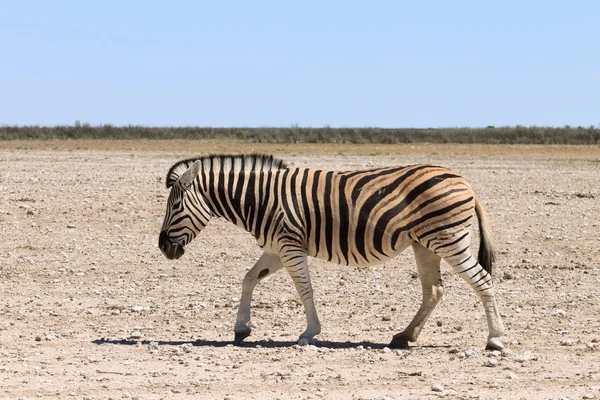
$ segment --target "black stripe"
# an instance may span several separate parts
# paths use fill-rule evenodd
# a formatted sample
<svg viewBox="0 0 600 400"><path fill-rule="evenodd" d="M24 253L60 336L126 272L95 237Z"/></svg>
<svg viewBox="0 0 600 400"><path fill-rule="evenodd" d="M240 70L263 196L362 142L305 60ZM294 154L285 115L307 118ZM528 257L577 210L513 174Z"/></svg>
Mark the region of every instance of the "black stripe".
<svg viewBox="0 0 600 400"><path fill-rule="evenodd" d="M285 215L281 212L279 212L274 222L273 228L271 230L271 243L275 243L275 236L277 235L277 231L276 227L281 226L281 223ZM266 235L269 229L265 229L265 237Z"/></svg>
<svg viewBox="0 0 600 400"><path fill-rule="evenodd" d="M431 212L405 225L394 232L392 236L392 246L395 247L395 244L400 234L404 231L410 230L428 220L445 214L473 200L473 196L466 199L452 204L448 206ZM467 221L472 218L472 215L467 218L457 222L436 228L422 235L417 236L419 240L429 235L445 229L448 229L459 225Z"/></svg>
<svg viewBox="0 0 600 400"><path fill-rule="evenodd" d="M290 180L290 185L291 191L289 195L292 199L293 203L295 199L295 204L292 204L294 210L291 209L287 194L287 186L288 176L290 171L289 169L284 172L282 176L281 187L281 202L287 219L298 231L302 232L303 229L298 221L297 216L299 212L297 201L294 191L293 187L295 187L295 177L298 172L297 168L291 175Z"/></svg>
<svg viewBox="0 0 600 400"><path fill-rule="evenodd" d="M266 239L261 234L260 228L261 229L263 220L267 211L266 209L268 205L272 173L268 172L267 173L259 172L259 195L257 207L257 219L256 224L254 228L254 235L256 239L263 237L266 242ZM264 181L266 176L266 182Z"/></svg>
<svg viewBox="0 0 600 400"><path fill-rule="evenodd" d="M449 190L437 196L431 198L418 205L419 206L414 209L410 212L411 213L406 214L405 218L409 218L410 217L414 214L421 211L423 209L430 204L435 202L454 193L461 192L463 192L467 190L466 188L455 188L450 190Z"/></svg>
<svg viewBox="0 0 600 400"><path fill-rule="evenodd" d="M382 254L384 254L382 246L383 246L383 237L389 223L393 218L399 214L426 191L434 187L448 178L454 178L459 177L457 174L445 174L437 175L421 183L415 187L396 205L385 212L377 221L374 233L374 246L375 250Z"/></svg>
<svg viewBox="0 0 600 400"><path fill-rule="evenodd" d="M273 196L273 203L270 209L265 222L265 226L261 235L266 239L269 231L272 228L272 231L271 239L273 239L279 225L276 223L272 226L274 215L278 207L278 201L280 190L279 185L279 181L280 175L277 171L274 174L274 180L271 188L267 188L267 192L272 192ZM282 212L277 216L278 220L282 218Z"/></svg>
<svg viewBox="0 0 600 400"><path fill-rule="evenodd" d="M404 169L409 167L397 167L399 168L384 169L380 169L364 171L357 171L354 173L350 173L346 176L350 177L357 176L361 174L365 174L358 181L354 183L351 197L352 201L352 205L355 205L358 198L363 187L374 179L384 176L388 175L393 174Z"/></svg>
<svg viewBox="0 0 600 400"><path fill-rule="evenodd" d="M254 230L253 228L254 216L256 213L257 203L255 195L255 186L257 177L255 172L248 172L248 182L244 196L244 213L246 229L250 232Z"/></svg>
<svg viewBox="0 0 600 400"><path fill-rule="evenodd" d="M292 200L293 210L294 211L292 216L293 220L292 222L296 225L301 233L305 236L305 227L302 220L302 213L299 206L297 189L297 184L296 184L299 171L298 169L295 169L291 176L290 183L290 196ZM302 191L303 188L299 189Z"/></svg>
<svg viewBox="0 0 600 400"><path fill-rule="evenodd" d="M471 215L457 222L442 226L438 227L418 236L420 240L421 239L433 234L444 230L453 228L467 222L468 221L474 216Z"/></svg>
<svg viewBox="0 0 600 400"><path fill-rule="evenodd" d="M345 190L347 182L347 177L341 175L338 187L339 195L339 214L338 212L339 220L339 233L338 237L340 250L345 261L344 264L347 265L349 264L348 259L349 261L348 255L349 239L348 235L349 229L349 209L346 196Z"/></svg>
<svg viewBox="0 0 600 400"><path fill-rule="evenodd" d="M229 188L225 189L225 173L224 169L223 160L221 160L221 164L219 169L218 178L218 183L217 192L222 206L226 214L226 218L233 223L237 225L237 220L233 211L230 207L227 200L227 192L231 193L233 192Z"/></svg>
<svg viewBox="0 0 600 400"><path fill-rule="evenodd" d="M316 254L318 255L320 249L321 227L321 214L319 200L319 194L318 189L321 172L322 171L318 170L314 172L312 190L311 189L312 202L314 206L315 224L315 242Z"/></svg>
<svg viewBox="0 0 600 400"><path fill-rule="evenodd" d="M447 257L449 258L457 256L463 253L468 249L469 249L469 246L467 246L458 252Z"/></svg>
<svg viewBox="0 0 600 400"><path fill-rule="evenodd" d="M425 168L429 168L429 166L423 166L423 165L409 170L398 177L390 184L384 187L379 190L375 190L367 199L360 209L359 212L356 228L356 247L360 254L365 260L367 259L365 237L367 226L372 223L370 215L373 209L382 199L381 197L392 192L394 190L408 178L418 171ZM380 242L378 248L382 249ZM355 189L353 189L353 197L355 193ZM381 242L381 236L379 236L379 241ZM382 174L379 176L387 175L388 174Z"/></svg>
<svg viewBox="0 0 600 400"><path fill-rule="evenodd" d="M325 177L324 203L326 243L328 255L327 261L331 261L333 255L332 252L333 230L332 205L331 207L331 192L333 172L331 171L327 171Z"/></svg>
<svg viewBox="0 0 600 400"><path fill-rule="evenodd" d="M302 176L300 192L301 192L301 200L303 208L304 216L304 221L306 229L305 232L305 238L307 249L308 249L310 238L312 234L312 223L311 221L312 215L309 208L307 194L307 185L309 170L305 169Z"/></svg>
<svg viewBox="0 0 600 400"><path fill-rule="evenodd" d="M218 201L217 200L217 195L215 189L215 173L212 169L212 158L211 161L211 169L209 173L209 196L212 201L211 202L213 209L212 211L219 216L224 216L224 213L220 206Z"/></svg>
<svg viewBox="0 0 600 400"><path fill-rule="evenodd" d="M459 242L465 238L471 232L467 232L454 241L439 246L432 250L437 251L439 250L439 249L451 246Z"/></svg>

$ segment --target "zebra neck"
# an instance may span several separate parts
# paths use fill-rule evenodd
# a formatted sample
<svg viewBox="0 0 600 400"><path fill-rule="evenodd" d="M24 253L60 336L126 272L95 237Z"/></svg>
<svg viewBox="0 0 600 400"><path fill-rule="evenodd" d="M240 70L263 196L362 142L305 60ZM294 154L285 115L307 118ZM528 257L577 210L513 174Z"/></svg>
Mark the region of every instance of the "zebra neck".
<svg viewBox="0 0 600 400"><path fill-rule="evenodd" d="M264 204L265 199L263 195L266 182L271 180L271 176L274 172L237 172L209 171L202 174L202 188L203 194L208 201L208 205L213 214L223 218L248 231L254 233L254 227L256 220L257 210L264 210Z"/></svg>

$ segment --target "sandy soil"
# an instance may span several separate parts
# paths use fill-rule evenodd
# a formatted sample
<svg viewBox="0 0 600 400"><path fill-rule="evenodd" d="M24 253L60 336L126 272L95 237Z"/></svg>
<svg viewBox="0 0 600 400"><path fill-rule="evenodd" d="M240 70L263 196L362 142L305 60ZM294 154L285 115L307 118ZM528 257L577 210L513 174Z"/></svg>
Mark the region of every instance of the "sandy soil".
<svg viewBox="0 0 600 400"><path fill-rule="evenodd" d="M415 346L405 351L388 350L384 345L412 319L421 298L411 250L385 264L362 270L312 260L311 268L316 301L323 328L317 347L300 348L293 343L305 327L305 318L290 278L282 271L258 285L252 307L254 331L242 348L230 345L242 278L261 253L249 234L216 219L178 261L167 261L155 247L167 196L163 183L168 168L175 160L202 152L203 144L160 142L160 148L117 144L104 150L53 143L36 149L11 143L0 145L0 398L47 399L193 399L398 399L447 397L465 399L600 399L600 147L416 146L335 148L315 153L305 147L273 147L293 164L332 169L348 169L427 162L447 166L463 174L474 186L492 221L499 255L494 271L498 299L507 330L504 341L510 351L499 354L484 351L487 329L481 305L471 289L444 265L445 295ZM205 149L244 150L244 146L231 143L224 146L206 144Z"/></svg>

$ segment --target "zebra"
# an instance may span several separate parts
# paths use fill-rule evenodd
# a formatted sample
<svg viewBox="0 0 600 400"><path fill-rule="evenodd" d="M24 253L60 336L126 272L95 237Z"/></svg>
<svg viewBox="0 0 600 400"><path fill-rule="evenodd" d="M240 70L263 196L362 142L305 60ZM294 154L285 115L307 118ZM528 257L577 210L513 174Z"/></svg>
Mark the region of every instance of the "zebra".
<svg viewBox="0 0 600 400"><path fill-rule="evenodd" d="M475 291L483 305L488 325L487 350L500 350L504 348L500 339L504 330L493 289L492 264L495 260L490 228L483 208L469 183L457 173L442 167L424 164L340 172L288 166L285 162L271 155L251 154L247 155L211 155L182 160L174 164L168 172L165 183L170 190L164 220L159 237L159 248L168 259L179 259L184 253L184 247L202 231L213 216L221 217L250 232L264 252L243 279L242 294L234 328L234 343L239 344L250 335L250 307L253 290L259 281L283 268L289 273L304 307L307 324L297 343L301 345L312 344L321 327L314 302L307 257L315 257L344 265L368 266L387 261L412 245L422 289L422 302L416 314L406 328L392 337L389 348L406 348L417 339L426 321L443 295L444 290L440 273L440 263L443 258ZM480 243L477 259L470 253L473 216L477 216L480 235Z"/></svg>

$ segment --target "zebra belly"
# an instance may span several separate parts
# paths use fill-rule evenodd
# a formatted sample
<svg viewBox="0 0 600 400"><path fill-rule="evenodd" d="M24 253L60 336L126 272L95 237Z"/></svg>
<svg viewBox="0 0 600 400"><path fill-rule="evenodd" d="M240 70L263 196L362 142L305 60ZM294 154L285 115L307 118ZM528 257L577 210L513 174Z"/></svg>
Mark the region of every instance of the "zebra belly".
<svg viewBox="0 0 600 400"><path fill-rule="evenodd" d="M404 233L400 235L393 248L388 248L381 252L377 251L372 244L366 244L363 252L359 251L355 243L349 243L347 250L345 248L323 245L318 248L314 245L310 246L307 250L309 256L336 263L342 265L354 266L359 267L364 267L383 263L395 257L411 245L414 241L408 237L408 233Z"/></svg>

